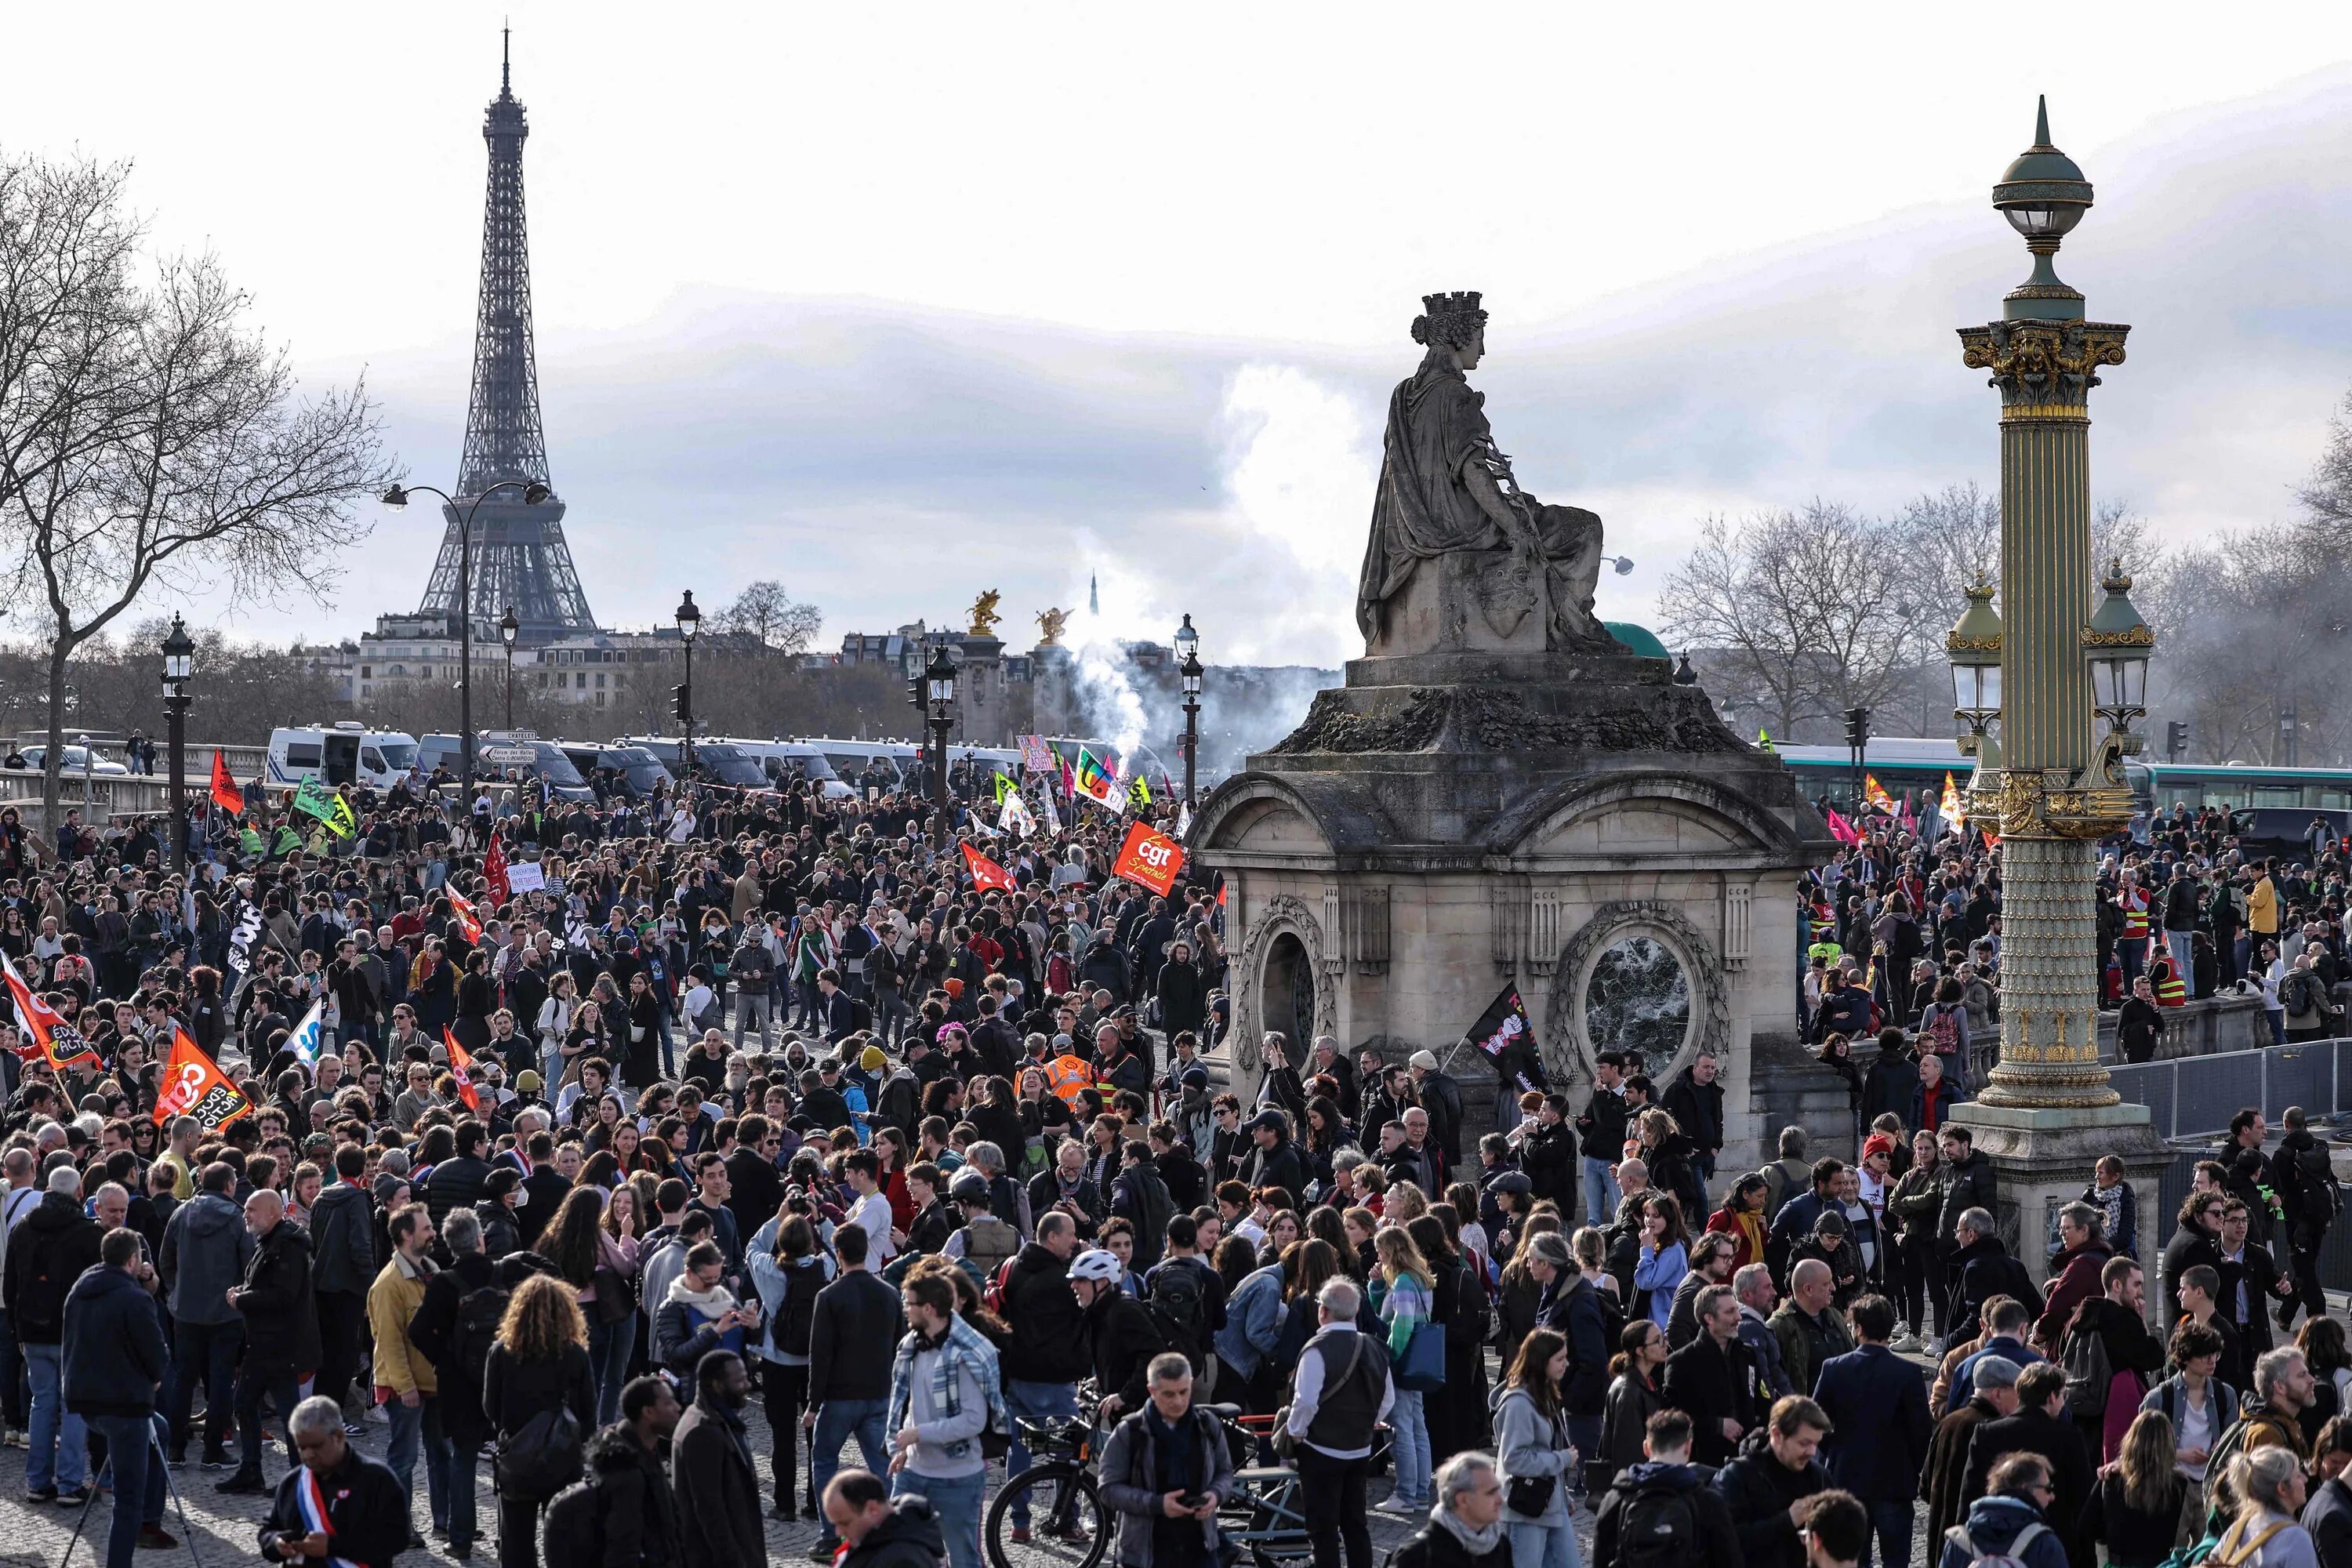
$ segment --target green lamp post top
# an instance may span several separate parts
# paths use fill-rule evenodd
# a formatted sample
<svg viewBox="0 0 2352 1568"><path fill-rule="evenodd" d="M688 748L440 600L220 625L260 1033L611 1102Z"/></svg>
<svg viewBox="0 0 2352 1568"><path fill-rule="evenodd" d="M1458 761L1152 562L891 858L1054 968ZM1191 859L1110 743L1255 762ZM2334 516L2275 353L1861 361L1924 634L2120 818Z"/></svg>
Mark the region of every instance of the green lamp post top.
<svg viewBox="0 0 2352 1568"><path fill-rule="evenodd" d="M2077 164L2050 142L2045 96L2038 101L2035 143L2013 161L1993 190L1993 204L2025 239L2035 259L2032 277L2005 298L2004 316L2012 320L2077 321L2084 317L2083 296L2057 278L2051 259L2064 237L2093 204L2093 188Z"/></svg>
<svg viewBox="0 0 2352 1568"><path fill-rule="evenodd" d="M1999 663L2002 647L2002 621L1991 605L1994 588L1980 575L1965 592L1967 605L1947 636L1947 650L1954 663Z"/></svg>
<svg viewBox="0 0 2352 1568"><path fill-rule="evenodd" d="M2084 646L2094 648L2133 647L2152 648L2155 639L2152 630L2127 597L2132 579L2124 574L2119 558L2112 560L2108 574L2102 582L2104 595L2086 628L2084 638Z"/></svg>

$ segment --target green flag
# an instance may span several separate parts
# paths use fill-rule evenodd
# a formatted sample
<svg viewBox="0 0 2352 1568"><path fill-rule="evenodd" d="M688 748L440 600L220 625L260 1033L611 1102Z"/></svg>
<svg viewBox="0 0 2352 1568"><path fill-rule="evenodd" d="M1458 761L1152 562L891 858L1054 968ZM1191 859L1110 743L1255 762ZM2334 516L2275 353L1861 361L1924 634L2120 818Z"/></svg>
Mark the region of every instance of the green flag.
<svg viewBox="0 0 2352 1568"><path fill-rule="evenodd" d="M279 858L300 850L302 843L299 837L290 826L280 824L277 829L269 852L269 858Z"/></svg>
<svg viewBox="0 0 2352 1568"><path fill-rule="evenodd" d="M1758 739L1758 743L1760 749L1769 752L1776 750L1766 728L1759 725Z"/></svg>
<svg viewBox="0 0 2352 1568"><path fill-rule="evenodd" d="M308 814L324 822L332 822L341 798L314 775L301 780L290 805L292 810Z"/></svg>
<svg viewBox="0 0 2352 1568"><path fill-rule="evenodd" d="M356 836L356 817L348 802L338 794L333 799L331 814L325 819L327 825L340 838L350 839Z"/></svg>

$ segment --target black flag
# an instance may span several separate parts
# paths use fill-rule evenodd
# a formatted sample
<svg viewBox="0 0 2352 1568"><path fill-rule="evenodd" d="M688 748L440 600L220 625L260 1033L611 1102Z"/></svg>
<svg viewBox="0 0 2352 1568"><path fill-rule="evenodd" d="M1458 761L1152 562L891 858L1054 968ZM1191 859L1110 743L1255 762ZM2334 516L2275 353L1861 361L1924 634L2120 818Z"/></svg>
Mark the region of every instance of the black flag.
<svg viewBox="0 0 2352 1568"><path fill-rule="evenodd" d="M1516 1083L1520 1091L1549 1089L1531 1025L1515 984L1507 984L1465 1035L1466 1041L1488 1056L1499 1076L1507 1083Z"/></svg>

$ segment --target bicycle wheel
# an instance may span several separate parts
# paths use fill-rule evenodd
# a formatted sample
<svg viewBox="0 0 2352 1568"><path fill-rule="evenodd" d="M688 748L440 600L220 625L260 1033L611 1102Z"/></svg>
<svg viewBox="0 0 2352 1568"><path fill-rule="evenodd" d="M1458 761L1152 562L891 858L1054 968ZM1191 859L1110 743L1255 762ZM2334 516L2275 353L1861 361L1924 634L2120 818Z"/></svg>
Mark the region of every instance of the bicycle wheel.
<svg viewBox="0 0 2352 1568"><path fill-rule="evenodd" d="M1009 1479L992 1502L986 1521L986 1541L992 1568L1095 1568L1108 1548L1114 1524L1097 1492L1094 1480L1076 1466L1059 1462L1032 1467ZM1017 1501L1029 1517L1026 1541L1015 1541L1013 1510Z"/></svg>
<svg viewBox="0 0 2352 1568"><path fill-rule="evenodd" d="M1305 1528L1301 1485L1295 1479L1260 1489L1252 1489L1250 1516L1242 1528L1242 1538L1255 1568L1293 1568L1312 1560L1312 1544Z"/></svg>

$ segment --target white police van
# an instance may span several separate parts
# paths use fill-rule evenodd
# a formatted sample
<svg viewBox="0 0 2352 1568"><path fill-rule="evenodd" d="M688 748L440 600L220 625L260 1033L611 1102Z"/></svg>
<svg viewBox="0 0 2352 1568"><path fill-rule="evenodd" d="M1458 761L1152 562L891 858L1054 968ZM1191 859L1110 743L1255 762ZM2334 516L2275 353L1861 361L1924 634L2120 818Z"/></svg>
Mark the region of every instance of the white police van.
<svg viewBox="0 0 2352 1568"><path fill-rule="evenodd" d="M354 783L385 789L407 776L417 762L419 745L415 738L404 732L374 731L353 720L325 726L274 728L268 745L267 775L270 784L293 784L315 775L332 786Z"/></svg>

